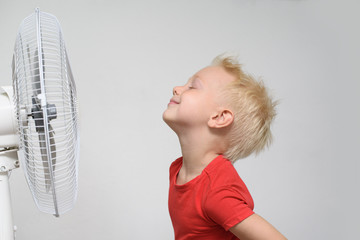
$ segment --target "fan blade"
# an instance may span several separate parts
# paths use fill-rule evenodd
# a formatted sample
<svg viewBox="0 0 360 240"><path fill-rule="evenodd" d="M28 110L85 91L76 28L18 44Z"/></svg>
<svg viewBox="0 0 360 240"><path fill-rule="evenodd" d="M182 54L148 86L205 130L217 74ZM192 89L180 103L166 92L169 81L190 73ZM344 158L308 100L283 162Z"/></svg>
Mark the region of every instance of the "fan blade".
<svg viewBox="0 0 360 240"><path fill-rule="evenodd" d="M34 59L34 60L31 64L30 62L30 66L32 74L33 92L34 96L36 96L41 93L40 73L39 69L38 50L36 50L35 52ZM27 45L27 50L28 56L29 62L31 58L30 54L29 45Z"/></svg>
<svg viewBox="0 0 360 240"><path fill-rule="evenodd" d="M43 165L44 171L45 184L46 192L49 192L51 183L50 176L48 160L47 155L46 141L45 137L45 133L42 131L40 132L39 130L38 135L40 147L41 156Z"/></svg>
<svg viewBox="0 0 360 240"><path fill-rule="evenodd" d="M26 163L27 164L23 167L27 167L27 168L32 170L28 171L27 172L28 176L33 180L35 181L35 173L33 170L35 169L35 165L36 165L33 157L32 156L30 151L28 150L32 147L30 145L29 147L28 133L28 129L24 129L23 127L22 132L23 138L23 142L24 146L23 146Z"/></svg>
<svg viewBox="0 0 360 240"><path fill-rule="evenodd" d="M51 187L52 180L51 179L51 174L52 176L55 170L56 158L56 148L54 136L54 132L50 124L49 125L49 129L50 149L51 153L50 154L52 162L51 161L52 169L52 173L50 173L49 159L48 158L46 141L45 132L41 131L42 132L38 132L39 141L41 154L44 171L45 184L46 192L49 192Z"/></svg>

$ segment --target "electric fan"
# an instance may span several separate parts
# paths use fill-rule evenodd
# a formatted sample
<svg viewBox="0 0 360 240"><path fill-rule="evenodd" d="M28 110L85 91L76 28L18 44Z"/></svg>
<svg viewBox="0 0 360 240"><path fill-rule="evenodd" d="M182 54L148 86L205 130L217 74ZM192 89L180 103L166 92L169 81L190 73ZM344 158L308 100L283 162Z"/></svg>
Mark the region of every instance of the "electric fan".
<svg viewBox="0 0 360 240"><path fill-rule="evenodd" d="M9 182L9 176L12 170L21 166L35 202L40 211L58 216L73 208L77 197L78 176L79 143L78 116L76 90L59 22L53 15L41 11L37 8L34 13L24 19L20 26L16 39L12 64L13 87L0 87L0 240L14 239L14 228L12 224L12 217Z"/></svg>

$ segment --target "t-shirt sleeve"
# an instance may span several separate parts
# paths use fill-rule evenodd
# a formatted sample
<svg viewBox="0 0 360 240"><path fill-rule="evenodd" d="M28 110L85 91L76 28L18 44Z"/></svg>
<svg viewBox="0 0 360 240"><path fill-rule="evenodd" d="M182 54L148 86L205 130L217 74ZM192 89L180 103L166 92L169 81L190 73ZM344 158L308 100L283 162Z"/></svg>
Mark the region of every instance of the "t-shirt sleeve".
<svg viewBox="0 0 360 240"><path fill-rule="evenodd" d="M209 192L204 205L204 210L209 218L213 221L220 225L227 231L234 226L248 217L254 213L251 206L250 200L246 200L247 196L243 196L241 189L235 185L233 186L226 186L214 189Z"/></svg>

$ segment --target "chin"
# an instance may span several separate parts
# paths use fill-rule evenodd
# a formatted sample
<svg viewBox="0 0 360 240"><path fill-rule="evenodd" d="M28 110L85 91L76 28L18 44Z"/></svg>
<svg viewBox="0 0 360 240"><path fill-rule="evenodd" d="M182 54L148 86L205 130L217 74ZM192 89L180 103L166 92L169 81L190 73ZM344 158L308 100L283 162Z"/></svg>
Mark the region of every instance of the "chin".
<svg viewBox="0 0 360 240"><path fill-rule="evenodd" d="M168 124L168 126L171 121L171 119L168 113L167 114L167 110L166 109L163 113L162 117L164 122Z"/></svg>
<svg viewBox="0 0 360 240"><path fill-rule="evenodd" d="M168 115L166 111L164 112L162 117L164 122L175 132L176 132L176 121Z"/></svg>

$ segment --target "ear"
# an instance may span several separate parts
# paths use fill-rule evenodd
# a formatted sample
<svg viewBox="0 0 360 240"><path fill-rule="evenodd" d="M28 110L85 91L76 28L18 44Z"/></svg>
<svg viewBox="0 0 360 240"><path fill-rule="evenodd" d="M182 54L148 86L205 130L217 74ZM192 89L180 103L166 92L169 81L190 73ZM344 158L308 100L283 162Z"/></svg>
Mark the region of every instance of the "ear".
<svg viewBox="0 0 360 240"><path fill-rule="evenodd" d="M208 122L208 126L211 128L223 128L228 126L232 123L234 119L234 115L232 111L228 109L220 109L220 110L214 113L211 117Z"/></svg>

